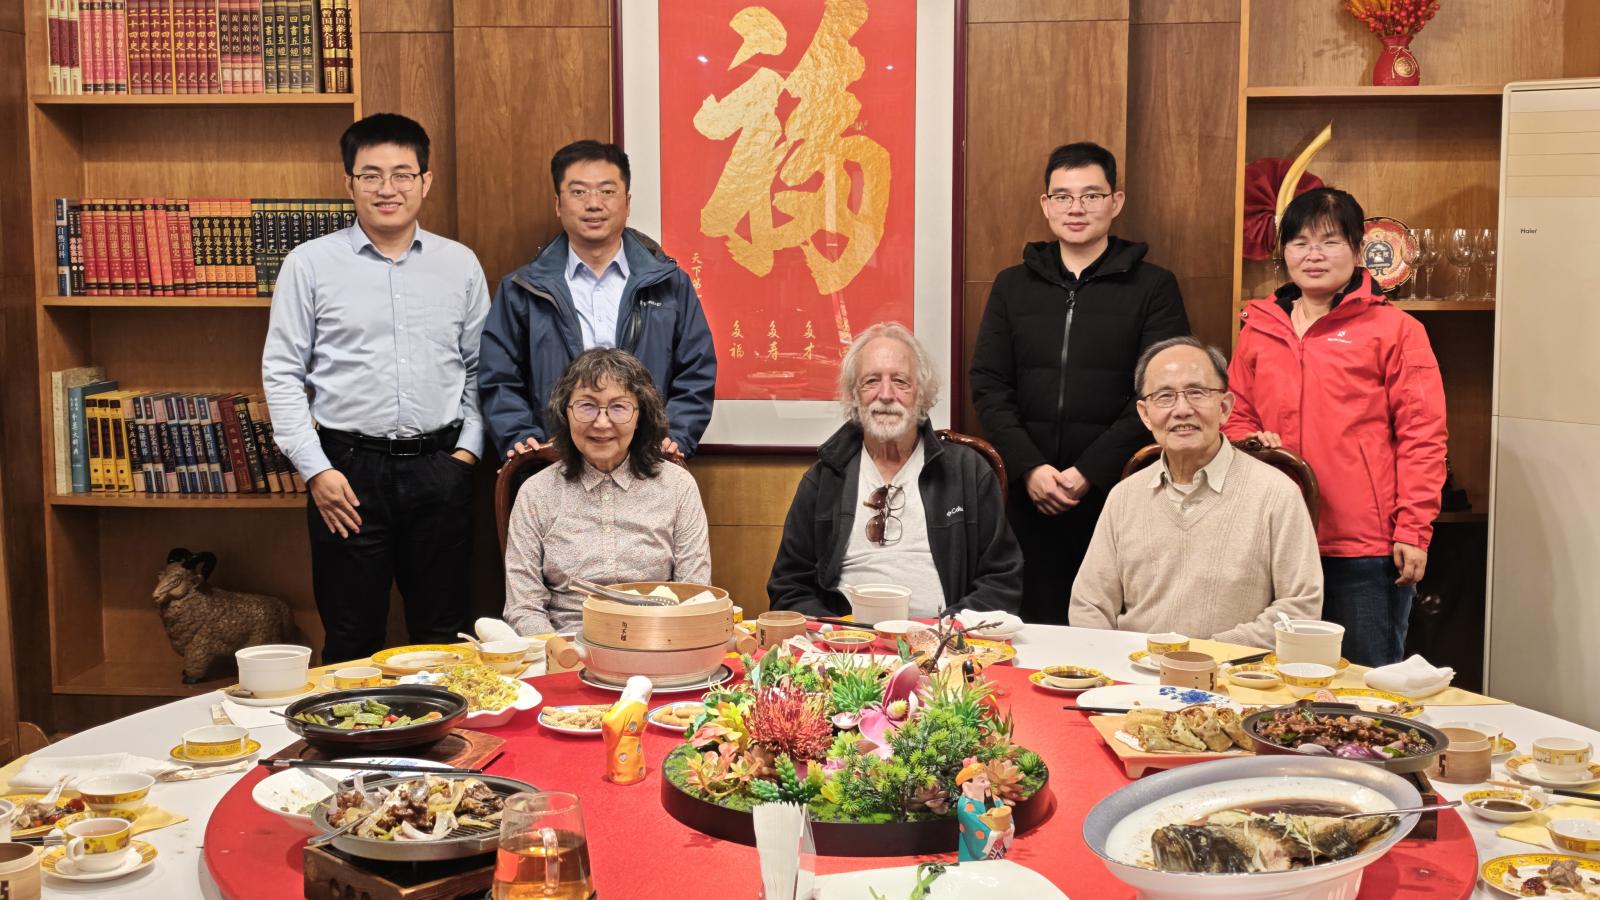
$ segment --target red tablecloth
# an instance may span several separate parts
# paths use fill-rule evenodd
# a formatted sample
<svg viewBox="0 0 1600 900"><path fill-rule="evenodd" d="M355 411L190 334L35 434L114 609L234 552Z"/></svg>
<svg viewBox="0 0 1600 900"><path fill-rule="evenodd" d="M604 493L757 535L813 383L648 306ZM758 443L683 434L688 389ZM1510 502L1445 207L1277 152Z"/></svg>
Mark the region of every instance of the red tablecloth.
<svg viewBox="0 0 1600 900"><path fill-rule="evenodd" d="M699 897L754 898L760 891L756 849L711 838L680 824L661 807L659 763L681 739L651 728L645 743L653 770L643 783L620 787L604 780L604 756L600 739L560 736L538 726L535 715L527 712L494 732L507 740L504 753L489 771L529 782L541 788L575 792L583 803L595 883L601 897L634 899ZM1015 740L1039 753L1049 766L1056 810L1043 825L1018 837L1008 857L1045 875L1076 900L1133 897L1133 892L1112 877L1082 841L1081 823L1091 806L1129 780L1084 715L1062 710L1062 695L1035 688L1025 680L1029 670L997 665L984 673L1001 687L1015 714ZM204 852L209 870L226 896L243 900L302 896L302 836L253 802L250 789L268 773L261 769L244 777L220 802L207 827ZM1367 869L1360 897L1364 900L1383 898L1465 898L1476 884L1477 854L1467 827L1454 811L1443 811L1438 841L1405 841ZM583 685L572 672L532 680L550 705L610 702L617 695ZM822 874L908 864L942 857L851 858L823 857L818 864Z"/></svg>

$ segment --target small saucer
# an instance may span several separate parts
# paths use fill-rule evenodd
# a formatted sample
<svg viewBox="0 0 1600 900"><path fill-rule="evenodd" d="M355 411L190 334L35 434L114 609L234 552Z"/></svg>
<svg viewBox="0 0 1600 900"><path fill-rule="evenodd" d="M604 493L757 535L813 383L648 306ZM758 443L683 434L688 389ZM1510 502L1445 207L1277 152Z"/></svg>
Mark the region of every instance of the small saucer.
<svg viewBox="0 0 1600 900"><path fill-rule="evenodd" d="M1575 778L1559 779L1547 777L1539 769L1538 765L1530 755L1518 755L1507 759L1504 764L1507 771L1520 780L1548 788L1581 788L1600 780L1600 763L1591 763L1589 774Z"/></svg>
<svg viewBox="0 0 1600 900"><path fill-rule="evenodd" d="M149 866L157 857L157 849L150 843L136 839L131 841L123 864L115 869L101 872L78 872L71 861L65 858L65 847L56 847L45 852L40 861L40 868L49 875L69 881L92 882L106 881L122 877Z"/></svg>
<svg viewBox="0 0 1600 900"><path fill-rule="evenodd" d="M1048 691L1070 695L1080 694L1084 691L1096 687L1104 687L1114 683L1112 679L1102 674L1097 682L1083 687L1069 688L1056 686L1045 679L1044 671L1037 671L1030 674L1028 679L1034 686Z"/></svg>
<svg viewBox="0 0 1600 900"><path fill-rule="evenodd" d="M169 751L170 758L184 765L205 767L230 763L241 760L256 754L261 750L261 744L252 738L246 737L245 746L243 753L223 757L200 759L192 759L185 754L184 747L181 743Z"/></svg>
<svg viewBox="0 0 1600 900"><path fill-rule="evenodd" d="M1151 654L1146 650L1138 650L1129 654L1128 660L1135 669L1154 674L1160 674L1160 656Z"/></svg>
<svg viewBox="0 0 1600 900"><path fill-rule="evenodd" d="M230 691L243 689L237 688L223 691L225 697L229 700L244 706L257 707L267 707L284 706L313 693L320 689L317 681L307 681L303 687L297 692L289 695L263 698L238 696Z"/></svg>
<svg viewBox="0 0 1600 900"><path fill-rule="evenodd" d="M1496 746L1492 753L1494 757L1517 752L1518 746L1516 743L1502 734L1498 738Z"/></svg>

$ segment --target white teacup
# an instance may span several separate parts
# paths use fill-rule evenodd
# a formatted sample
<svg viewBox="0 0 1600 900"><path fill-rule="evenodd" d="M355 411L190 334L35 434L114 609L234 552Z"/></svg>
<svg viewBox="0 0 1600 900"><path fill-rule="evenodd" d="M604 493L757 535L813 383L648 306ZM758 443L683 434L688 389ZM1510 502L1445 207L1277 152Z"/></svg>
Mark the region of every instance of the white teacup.
<svg viewBox="0 0 1600 900"><path fill-rule="evenodd" d="M236 652L240 687L259 697L287 696L302 692L308 683L308 674L311 649L302 645L270 644L243 648Z"/></svg>
<svg viewBox="0 0 1600 900"><path fill-rule="evenodd" d="M375 666L354 666L340 668L322 676L322 687L338 690L349 690L381 686L383 672Z"/></svg>
<svg viewBox="0 0 1600 900"><path fill-rule="evenodd" d="M1299 619L1290 621L1295 628L1292 632L1285 628L1281 621L1274 623L1276 638L1276 654L1278 663L1308 663L1336 667L1341 656L1342 641L1345 629L1341 625L1324 621Z"/></svg>
<svg viewBox="0 0 1600 900"><path fill-rule="evenodd" d="M1587 742L1578 739L1559 737L1547 737L1535 740L1532 745L1531 753L1541 775L1554 780L1574 780L1589 773L1594 748Z"/></svg>
<svg viewBox="0 0 1600 900"><path fill-rule="evenodd" d="M131 844L131 821L119 818L94 818L70 823L66 828L65 857L77 871L88 873L112 871L124 864Z"/></svg>

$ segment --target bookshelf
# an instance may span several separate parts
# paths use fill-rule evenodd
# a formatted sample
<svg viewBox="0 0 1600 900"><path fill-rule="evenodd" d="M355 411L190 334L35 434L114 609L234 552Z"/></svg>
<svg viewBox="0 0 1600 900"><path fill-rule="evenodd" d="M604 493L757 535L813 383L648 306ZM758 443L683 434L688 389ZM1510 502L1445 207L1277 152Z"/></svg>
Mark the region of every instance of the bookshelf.
<svg viewBox="0 0 1600 900"><path fill-rule="evenodd" d="M151 592L169 549L176 546L215 552L220 560L214 578L218 585L281 596L292 605L298 628L313 642L321 633L310 590L304 495L56 494L50 372L97 364L123 389L201 392L260 392L260 354L269 316L270 298L195 296L137 297L57 296L52 201L57 197L337 197L345 195L337 138L362 112L359 2L351 10L352 93L260 95L53 95L49 92L46 2L27 0L25 7L28 155L42 458L44 547L52 690L58 703L75 697L102 714L214 689L221 682L183 686L180 660L166 638Z"/></svg>
<svg viewBox="0 0 1600 900"><path fill-rule="evenodd" d="M1250 161L1266 157L1292 159L1330 121L1334 137L1308 167L1328 185L1351 191L1370 216L1391 216L1415 228L1497 227L1503 88L1510 81L1589 75L1599 63L1592 49L1600 39L1600 23L1584 0L1553 0L1534 12L1525 4L1483 0L1456 0L1445 5L1411 45L1421 65L1423 85L1379 88L1369 84L1379 41L1335 3L1283 3L1272 0L1241 0L1234 248L1234 322L1242 304L1275 288L1271 263L1243 260L1244 170ZM1424 651L1434 663L1453 665L1469 685L1481 674L1485 585L1483 576L1490 474L1490 421L1496 303L1480 299L1460 302L1431 298L1395 301L1396 306L1416 316L1428 332L1445 383L1450 457L1456 485L1467 492L1470 509L1440 514L1420 599L1431 593L1443 599L1450 627L1424 627L1435 643ZM1447 260L1433 273L1441 294L1455 285ZM1474 265L1472 287L1482 293L1482 271ZM1548 23L1547 27L1525 28L1529 15Z"/></svg>

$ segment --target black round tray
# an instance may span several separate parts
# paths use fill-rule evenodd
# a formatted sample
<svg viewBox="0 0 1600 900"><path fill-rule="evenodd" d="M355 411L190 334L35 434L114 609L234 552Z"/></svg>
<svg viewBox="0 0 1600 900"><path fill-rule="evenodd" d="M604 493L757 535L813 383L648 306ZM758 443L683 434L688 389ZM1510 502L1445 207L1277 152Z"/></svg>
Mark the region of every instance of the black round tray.
<svg viewBox="0 0 1600 900"><path fill-rule="evenodd" d="M468 712L468 702L464 697L444 688L428 685L400 685L336 691L304 698L290 705L285 711L288 727L314 747L330 754L350 755L362 752L382 752L431 745L443 739ZM370 699L387 705L400 714L415 717L436 711L443 715L439 720L387 729L347 730L305 722L293 717L305 712L326 713L337 703L364 701Z"/></svg>
<svg viewBox="0 0 1600 900"><path fill-rule="evenodd" d="M880 823L844 823L813 819L810 825L817 854L827 856L869 857L950 854L958 849L958 822L952 813L937 819ZM710 836L751 846L756 845L752 813L725 807L686 792L661 772L663 807L678 821ZM1012 807L1016 832L1020 834L1045 822L1054 813L1055 805L1047 776L1039 789Z"/></svg>
<svg viewBox="0 0 1600 900"><path fill-rule="evenodd" d="M1295 709L1307 709L1316 714L1338 716L1357 715L1378 720L1389 726L1403 731L1413 729L1432 745L1428 752L1407 757L1381 760L1352 760L1379 766L1397 774L1419 772L1428 768L1449 743L1448 736L1432 726L1396 715L1368 712L1353 704L1300 702ZM1258 726L1283 707L1265 709L1246 717L1241 725L1254 743L1256 754L1300 754L1294 749L1277 744L1260 736L1257 732Z"/></svg>

